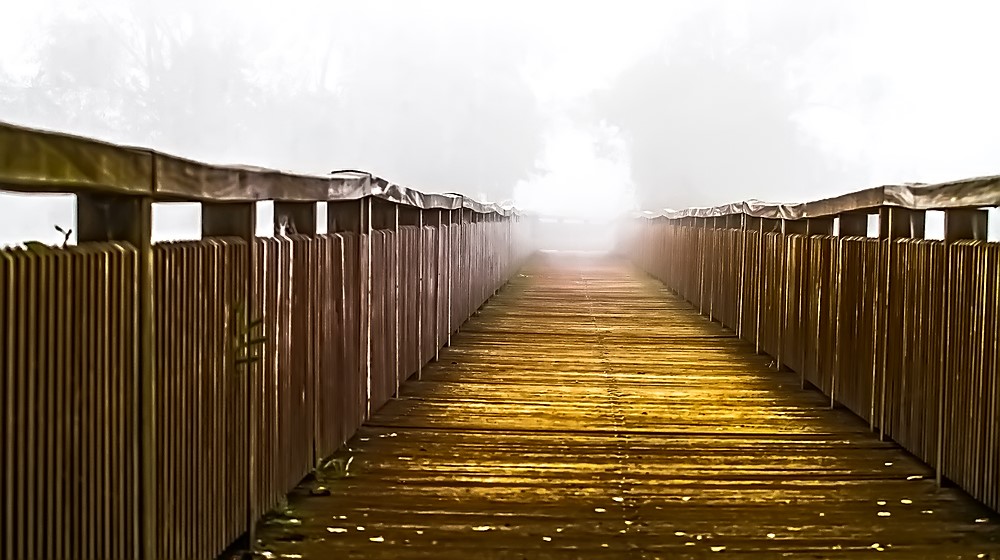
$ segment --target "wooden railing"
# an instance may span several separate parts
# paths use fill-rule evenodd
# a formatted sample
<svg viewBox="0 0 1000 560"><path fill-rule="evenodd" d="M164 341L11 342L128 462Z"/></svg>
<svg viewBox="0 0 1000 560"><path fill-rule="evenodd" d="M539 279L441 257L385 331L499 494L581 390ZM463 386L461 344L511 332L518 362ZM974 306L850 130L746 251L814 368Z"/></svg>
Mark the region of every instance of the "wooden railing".
<svg viewBox="0 0 1000 560"><path fill-rule="evenodd" d="M395 395L404 381L416 376L469 317L507 281L530 251L524 222L518 214L453 195L426 195L356 171L324 177L298 176L260 169L210 166L140 149L118 147L81 138L0 125L0 190L77 193L78 245L61 248L36 246L0 252L0 559L213 558L243 534L252 540L253 524L352 435L361 423ZM202 202L202 241L151 244L151 205L158 200ZM255 201L274 200L274 223L287 233L274 238L255 238ZM317 203L327 205L327 233L317 234Z"/></svg>
<svg viewBox="0 0 1000 560"><path fill-rule="evenodd" d="M940 483L953 482L996 511L1000 504L1000 244L987 242L987 212L980 207L1000 205L1000 178L982 178L937 185L886 187L802 205L764 205L756 202L652 215L636 219L620 247L640 266L713 320L718 321L774 360L774 366L798 372L803 383L829 396L831 406L844 406L868 422L884 438L893 439L934 469ZM923 240L926 210L944 211L944 240ZM878 237L866 236L870 215L878 216Z"/></svg>

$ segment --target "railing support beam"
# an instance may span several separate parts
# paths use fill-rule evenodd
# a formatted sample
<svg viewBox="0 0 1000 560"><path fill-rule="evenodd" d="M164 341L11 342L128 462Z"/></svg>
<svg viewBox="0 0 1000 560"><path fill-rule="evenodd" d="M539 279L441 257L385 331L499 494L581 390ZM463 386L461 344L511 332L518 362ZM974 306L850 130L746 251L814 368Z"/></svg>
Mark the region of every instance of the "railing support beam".
<svg viewBox="0 0 1000 560"><path fill-rule="evenodd" d="M839 223L839 227L838 236L843 237L866 237L868 229L868 214L856 212L854 213L846 213L838 215Z"/></svg>
<svg viewBox="0 0 1000 560"><path fill-rule="evenodd" d="M806 234L811 236L814 235L833 235L834 223L834 218L832 217L824 217L810 218L806 220Z"/></svg>
<svg viewBox="0 0 1000 560"><path fill-rule="evenodd" d="M879 211L879 238L890 241L902 238L913 238L922 239L925 235L925 212L895 207L882 207Z"/></svg>
<svg viewBox="0 0 1000 560"><path fill-rule="evenodd" d="M201 204L201 232L203 237L238 237L249 242L253 240L256 230L256 205L252 203L214 203L206 202Z"/></svg>
<svg viewBox="0 0 1000 560"><path fill-rule="evenodd" d="M988 231L988 214L987 210L971 209L953 209L945 211L944 235L946 243L961 240L986 240Z"/></svg>
<svg viewBox="0 0 1000 560"><path fill-rule="evenodd" d="M317 230L317 205L313 202L294 202L274 201L274 217L275 233L281 233L283 227L285 235L291 234L314 235Z"/></svg>

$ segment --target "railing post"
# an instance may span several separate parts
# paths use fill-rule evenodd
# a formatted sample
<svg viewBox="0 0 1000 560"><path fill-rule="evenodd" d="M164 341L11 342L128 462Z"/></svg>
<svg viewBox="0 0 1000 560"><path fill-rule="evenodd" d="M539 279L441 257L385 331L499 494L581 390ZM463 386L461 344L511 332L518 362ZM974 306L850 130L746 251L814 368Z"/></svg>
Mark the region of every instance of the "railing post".
<svg viewBox="0 0 1000 560"><path fill-rule="evenodd" d="M462 227L463 233L463 258L465 258L465 264L467 273L466 284L466 316L462 320L463 322L472 317L474 311L472 307L472 290L473 280L472 257L472 247L471 238L475 221L475 213L471 210L463 210L463 222Z"/></svg>
<svg viewBox="0 0 1000 560"><path fill-rule="evenodd" d="M502 277L506 274L501 268L500 261L492 260L494 278L491 279L494 288L491 295L495 296L499 293ZM490 231L491 235L490 239L491 243L496 242L495 233L501 229L498 225L504 221L502 216L498 213L493 213L491 216L491 221L492 225ZM497 249L494 245L490 244L491 253Z"/></svg>
<svg viewBox="0 0 1000 560"><path fill-rule="evenodd" d="M805 269L810 270L810 274L803 274L803 280L799 285L803 287L807 286L806 279L811 277L811 261L813 257L813 236L832 236L834 227L834 217L829 216L806 218L806 238L804 250L804 259L801 264ZM815 373L818 379L821 372L821 342L822 322L823 282L821 278L812 279L816 284L816 299L813 310L815 314L816 323L813 341L813 347L815 358L813 364ZM802 367L802 388L806 387L805 375L806 365L806 346L803 344ZM809 291L800 291L800 301L804 301L804 296ZM800 303L800 321L802 306Z"/></svg>
<svg viewBox="0 0 1000 560"><path fill-rule="evenodd" d="M707 220L706 218L692 218L692 222L697 236L696 239L699 262L699 277L698 298L699 314L704 314L704 303L705 255Z"/></svg>
<svg viewBox="0 0 1000 560"><path fill-rule="evenodd" d="M740 313L738 308L742 299L742 262L743 258L742 231L742 216L738 214L729 214L721 218L724 228L720 244L727 248L727 253L721 258L725 263L723 282L720 287L722 301L731 316L720 318L720 323L730 328L739 335L740 326L738 322ZM730 257L735 257L733 250L739 250L738 262ZM726 325L726 319L735 322L735 324ZM735 245L739 239L739 248L735 247Z"/></svg>
<svg viewBox="0 0 1000 560"><path fill-rule="evenodd" d="M478 271L475 266L475 257L477 236L476 231L476 224L478 224L481 218L477 212L469 210L469 221L466 246L468 252L465 258L468 272L467 291L468 296L466 321L475 315L476 309L474 309L475 295L475 287Z"/></svg>
<svg viewBox="0 0 1000 560"><path fill-rule="evenodd" d="M874 428L875 419L878 418L878 431L880 440L886 440L886 402L889 330L888 320L892 291L891 272L893 250L896 241L905 238L924 238L924 212L894 207L880 207L879 212L879 230L880 250L878 282L879 288L876 292L877 331L876 336L876 363L873 367L872 378L872 393L871 422ZM878 413L874 410L877 402Z"/></svg>
<svg viewBox="0 0 1000 560"><path fill-rule="evenodd" d="M400 370L400 304L399 291L400 231L400 205L390 200L369 197L370 209L369 219L371 235L369 243L370 254L376 230L381 231L380 235L384 240L380 257L386 259L380 263L385 267L377 272L385 278L385 289L379 296L388 300L389 305L382 308L384 329L379 335L391 337L380 340L380 344L386 345L375 350L369 333L369 362L374 351L384 352L387 348L392 354L392 358L387 366L389 374L393 375L394 381L385 380L391 390L390 398L396 398L398 391ZM371 269L376 259L369 257L369 324L368 331L373 330L371 325L375 307L372 301L375 271ZM376 412L370 409L369 413Z"/></svg>
<svg viewBox="0 0 1000 560"><path fill-rule="evenodd" d="M742 339L745 295L745 273L746 267L747 243L748 217L743 213L732 216L739 221L735 226L739 231L739 238L741 243L740 254L738 297L736 302L737 306L736 323L736 331L737 337Z"/></svg>
<svg viewBox="0 0 1000 560"><path fill-rule="evenodd" d="M841 342L842 334L841 306L843 299L844 279L843 275L844 247L845 237L867 237L867 229L868 215L864 213L855 212L839 214L837 218L838 222L837 243L836 299L835 308L835 329L834 338L835 342L834 363L833 371L831 375L830 408L836 408L836 395L838 378L840 373L842 348Z"/></svg>
<svg viewBox="0 0 1000 560"><path fill-rule="evenodd" d="M357 270L361 270L368 255L365 239L369 227L368 208L369 202L367 199L336 201L327 203L327 233L354 233L357 240L356 250ZM369 379L368 366L366 362L367 346L364 317L367 310L365 303L365 291L367 287L367 275L359 274L357 279L358 297L354 304L359 328L357 343L358 370L354 373L365 380ZM342 327L347 329L347 288L345 258L346 245L342 244L340 269L341 275ZM344 355L346 355L346 332L340 338ZM366 404L370 387L366 385Z"/></svg>
<svg viewBox="0 0 1000 560"><path fill-rule="evenodd" d="M401 371L404 375L402 381L415 373L419 379L422 374L422 364L423 301L424 281L423 272L424 258L423 254L424 246L422 239L423 235L424 213L423 209L407 205L397 204L396 210L400 257L402 256L403 236L404 230L399 226L406 226L415 227L417 232L416 243L417 247L415 279L416 285L416 301L407 300L407 307L416 311L416 333L406 333L416 335L416 342L404 351L416 350L417 366L415 371L407 370L408 366L400 353ZM399 318L398 337L401 345L403 340L402 331L406 317L401 303L410 277L404 277L401 260L397 260L399 302L397 314ZM406 252L408 259L406 264L407 270L411 266L412 258L411 252L408 248Z"/></svg>
<svg viewBox="0 0 1000 560"><path fill-rule="evenodd" d="M418 367L417 372L417 381L422 378L423 357L422 354L423 343L422 336L423 338L424 286L424 264L425 260L424 253L424 210L417 209L418 218L417 231L417 259L418 263L417 296L417 328L416 347L417 363Z"/></svg>
<svg viewBox="0 0 1000 560"><path fill-rule="evenodd" d="M317 206L316 202L286 201L274 201L273 208L274 231L278 235L284 237L291 235L315 235L317 230ZM312 397L307 400L313 409L309 412L313 420L313 465L317 464L322 458L316 448L318 441L316 434L318 427L318 413L315 395L319 394L320 380L315 373L315 368L306 366L306 385L312 388ZM289 241L288 267L294 267L296 246L293 242ZM293 282L289 287L289 297L296 288ZM289 326L298 319L289 316L288 321ZM307 306L311 305L312 297L307 297ZM310 315L315 311L307 307ZM310 337L314 334L310 332Z"/></svg>
<svg viewBox="0 0 1000 560"><path fill-rule="evenodd" d="M787 329L788 315L787 317L789 285L791 281L790 268L791 253L789 247L788 236L792 234L808 235L807 220L799 220L781 219L781 261L781 271L779 275L782 280L779 299L781 307L779 311L778 347L776 359L776 366L779 371L782 367L782 358L786 358L785 353L785 333ZM800 386L805 387L804 368L800 367ZM798 294L799 318L801 318L801 307L802 295L800 290Z"/></svg>
<svg viewBox="0 0 1000 560"><path fill-rule="evenodd" d="M705 257L704 261L705 265L709 270L709 285L708 298L709 318L710 322L714 320L715 286L718 269L720 264L718 256L719 218L713 217L705 220L706 227L704 232L707 238L705 245ZM708 252L710 247L711 253Z"/></svg>
<svg viewBox="0 0 1000 560"><path fill-rule="evenodd" d="M761 318L766 308L764 300L768 292L768 276L765 261L765 234L780 231L780 221L775 219L758 218L759 222L760 234L758 254L758 265L759 273L757 285L757 306L755 336L755 352L760 355L762 349L761 338Z"/></svg>
<svg viewBox="0 0 1000 560"><path fill-rule="evenodd" d="M151 239L152 225L152 197L77 194L77 222L78 242L120 241L132 244L137 251L136 274L136 306L135 327L136 355L135 370L138 374L132 385L138 423L137 440L130 443L138 450L138 459L135 494L138 503L132 504L136 513L133 520L139 531L138 550L132 550L133 556L149 560L158 558L156 534L159 526L155 496L159 488L155 473L159 460L155 446L156 425L154 411L157 396L154 381L154 311L153 260Z"/></svg>
<svg viewBox="0 0 1000 560"><path fill-rule="evenodd" d="M760 227L760 219L751 216L744 213L741 216L741 226L743 243L743 247L741 259L740 284L741 295L740 299L739 322L740 327L738 332L739 338L746 340L746 329L744 328L745 308L747 304L746 299L747 284L746 280L748 265L747 257L749 253L749 233L755 230L759 231ZM753 287L756 296L760 284ZM757 277L759 283L760 275L758 273ZM758 269L761 263L758 262Z"/></svg>
<svg viewBox="0 0 1000 560"><path fill-rule="evenodd" d="M434 259L436 263L435 269L434 310L434 358L435 362L439 361L440 349L440 342L441 338L440 333L441 297L443 270L443 260L441 257L444 252L442 248L444 243L443 210L438 209L432 216L432 224L436 230L436 243Z"/></svg>
<svg viewBox="0 0 1000 560"><path fill-rule="evenodd" d="M364 300L363 308L363 315L365 323L364 350L365 362L366 392L366 410L364 420L368 419L372 412L371 400L372 388L372 257L373 227L373 197L369 196L363 201L362 214L363 229L366 233L367 239L365 246L365 265L364 286L362 295Z"/></svg>
<svg viewBox="0 0 1000 560"><path fill-rule="evenodd" d="M400 351L401 328L400 311L401 303L400 292L400 246L401 242L400 217L400 204L393 204L393 223L392 227L394 242L393 248L394 256L394 264L393 269L394 284L393 289L394 297L393 301L395 330L394 342L395 348L395 354L394 375L395 387L392 398L398 398L400 383L401 360Z"/></svg>
<svg viewBox="0 0 1000 560"><path fill-rule="evenodd" d="M447 323L447 338L446 345L451 348L453 330L452 325L452 317L453 273L452 258L453 248L453 239L452 232L454 221L454 210L448 209L448 226L446 252L448 276L447 289L447 311L446 315Z"/></svg>
<svg viewBox="0 0 1000 560"><path fill-rule="evenodd" d="M952 244L957 241L966 240L986 240L988 231L988 213L984 210L963 208L946 210L944 224L945 262L945 285L943 306L944 310L944 327L942 331L942 353L938 380L936 472L936 482L939 487L943 485L945 477L945 432L949 424L946 413L948 382L950 377L949 364L949 348L953 333L951 327L952 321L950 299L948 291L954 287L955 280L954 276L955 260L952 254Z"/></svg>
<svg viewBox="0 0 1000 560"><path fill-rule="evenodd" d="M243 264L245 269L236 273L244 275L244 295L242 303L246 304L245 314L248 319L252 316L250 311L254 276L253 272L255 248L254 241L256 230L256 203L224 203L202 202L201 207L201 233L203 237L234 237L242 239L246 244L246 260ZM238 377L245 378L246 394L245 411L246 417L247 453L247 492L245 497L247 501L246 538L248 549L253 552L256 542L255 529L258 516L257 508L257 464L258 416L256 395L258 390L257 375L251 371L252 365L248 363L246 374ZM316 428L314 415L314 434ZM315 437L314 439L314 458L315 456Z"/></svg>

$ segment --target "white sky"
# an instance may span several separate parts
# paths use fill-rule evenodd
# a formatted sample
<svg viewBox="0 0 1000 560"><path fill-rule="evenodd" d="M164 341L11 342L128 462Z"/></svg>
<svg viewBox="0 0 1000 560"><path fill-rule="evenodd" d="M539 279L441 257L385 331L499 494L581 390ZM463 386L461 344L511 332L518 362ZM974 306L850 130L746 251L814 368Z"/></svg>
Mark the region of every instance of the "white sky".
<svg viewBox="0 0 1000 560"><path fill-rule="evenodd" d="M1000 2L894 2L881 1L852 6L860 15L846 32L817 43L804 57L802 77L811 90L815 109L801 116L809 131L833 152L848 158L865 158L875 163L869 183L934 182L1000 172L1000 71L1000 46L996 38L996 25L1000 20ZM876 80L882 90L881 102L871 105L849 94Z"/></svg>
<svg viewBox="0 0 1000 560"><path fill-rule="evenodd" d="M885 183L932 182L1000 172L1000 52L995 29L1000 19L1000 1L848 1L802 3L798 1L509 1L495 6L459 0L374 2L264 1L203 3L186 1L149 7L154 12L186 11L224 27L254 33L256 72L271 79L300 79L300 67L311 73L322 61L315 46L323 34L353 33L368 40L348 42L329 59L327 81L333 92L351 85L338 82L338 68L365 49L391 48L398 30L420 25L440 38L441 48L522 49L528 53L519 67L545 119L536 172L507 188L526 209L590 216L626 211L638 204L635 193L676 187L636 183L633 167L638 157L630 132L603 120L588 119L588 98L613 86L620 75L645 58L677 56L676 38L706 19L720 23L715 36L703 38L723 57L740 55L726 52L764 29L780 38L808 29L797 19L813 12L832 21L799 52L775 52L784 70L766 76L803 95L808 103L788 115L805 137L820 147L833 164L855 169L851 184L797 185L761 185L752 178L704 191L698 202L712 204L751 198L806 200ZM25 80L39 70L33 56L46 21L65 11L114 15L130 4L125 0L42 0L6 3L0 22L0 72ZM52 240L51 224L72 222L71 203L35 202L0 197L0 243L27 238ZM166 238L186 235L194 222L181 216L162 220ZM38 213L37 221L12 223L4 215ZM498 35L505 38L503 46L487 43ZM181 154L210 160L215 154ZM481 192L477 185L468 185L467 193ZM407 185L408 177L388 177ZM0 104L0 121L9 119Z"/></svg>

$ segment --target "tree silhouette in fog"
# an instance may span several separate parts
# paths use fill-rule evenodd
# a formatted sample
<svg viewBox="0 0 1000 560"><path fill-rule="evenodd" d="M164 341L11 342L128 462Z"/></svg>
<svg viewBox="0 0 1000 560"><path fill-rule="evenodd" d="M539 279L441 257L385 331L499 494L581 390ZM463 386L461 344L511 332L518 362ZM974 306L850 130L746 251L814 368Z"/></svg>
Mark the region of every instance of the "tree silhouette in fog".
<svg viewBox="0 0 1000 560"><path fill-rule="evenodd" d="M470 29L458 33L429 25L415 27L397 19L380 27L328 25L323 21L292 21L303 36L280 43L269 42L261 21L245 24L221 7L172 7L137 2L116 13L97 8L59 15L48 22L35 54L38 72L21 82L0 74L0 98L5 120L94 136L118 142L143 145L193 158L222 163L246 163L321 174L336 168L364 168L406 185L431 190L487 194L493 200L508 198L515 183L533 170L543 126L532 92L518 70L524 57L515 39ZM331 60L340 62L331 72Z"/></svg>
<svg viewBox="0 0 1000 560"><path fill-rule="evenodd" d="M795 55L815 42L819 27L828 33L833 29L827 21L813 30L808 22L820 23L816 18L800 17L792 27L753 21L740 34L725 28L725 20L703 17L692 22L658 52L644 58L620 76L612 86L594 96L595 115L621 127L630 142L633 176L644 208L677 208L733 202L734 193L753 193L757 198L787 200L789 192L801 193L802 199L814 199L819 194L857 188L861 179L857 170L846 168L825 153L802 130L795 117L809 104L808 95L795 84Z"/></svg>
<svg viewBox="0 0 1000 560"><path fill-rule="evenodd" d="M20 110L11 112L32 124L98 136L117 141L148 144L156 148L187 153L218 153L217 144L239 136L247 126L240 114L255 103L255 86L245 73L247 65L232 37L221 38L212 22L166 11L159 15L138 11L145 6L137 3L129 12L109 15L94 11L83 14L64 14L48 22L45 37L40 41L37 56L38 71L27 84L2 86L9 98L20 101Z"/></svg>

